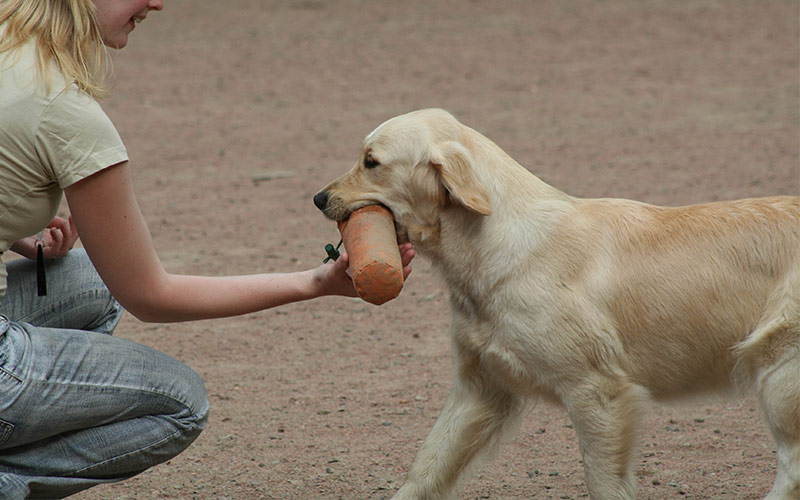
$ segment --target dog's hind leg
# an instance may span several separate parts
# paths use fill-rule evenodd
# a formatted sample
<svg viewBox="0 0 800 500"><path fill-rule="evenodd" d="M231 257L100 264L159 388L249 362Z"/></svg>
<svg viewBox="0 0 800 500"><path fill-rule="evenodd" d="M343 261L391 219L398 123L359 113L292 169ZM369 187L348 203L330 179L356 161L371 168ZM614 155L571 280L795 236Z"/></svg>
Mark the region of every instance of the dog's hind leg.
<svg viewBox="0 0 800 500"><path fill-rule="evenodd" d="M487 383L474 376L467 380L457 376L440 416L417 454L408 474L406 482L396 494L395 499L444 499L453 497L458 483L468 475L469 470L475 467L480 458L486 457L498 444L504 434L518 420L524 404L518 397L495 386L489 387Z"/></svg>
<svg viewBox="0 0 800 500"><path fill-rule="evenodd" d="M571 387L563 400L567 408L578 436L583 459L587 486L591 498L597 500L626 500L635 498L634 456L636 431L639 409L648 398L647 392L642 388L629 382L622 376L614 378L597 375L591 379Z"/></svg>
<svg viewBox="0 0 800 500"><path fill-rule="evenodd" d="M736 348L739 374L743 381L753 385L758 393L766 421L776 442L778 464L776 478L772 489L767 498L771 500L800 500L800 275L793 281L789 280L776 301L775 311Z"/></svg>
<svg viewBox="0 0 800 500"><path fill-rule="evenodd" d="M773 488L767 498L769 500L800 500L800 344L799 342L771 366L763 370L757 380L762 405L766 419L777 445L778 468Z"/></svg>

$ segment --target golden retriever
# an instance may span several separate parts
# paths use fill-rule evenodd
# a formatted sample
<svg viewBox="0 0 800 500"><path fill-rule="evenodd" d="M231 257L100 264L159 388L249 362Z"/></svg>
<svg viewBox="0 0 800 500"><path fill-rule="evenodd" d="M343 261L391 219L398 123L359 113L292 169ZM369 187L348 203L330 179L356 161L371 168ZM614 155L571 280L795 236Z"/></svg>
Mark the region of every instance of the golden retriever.
<svg viewBox="0 0 800 500"><path fill-rule="evenodd" d="M352 170L328 185L313 200L329 219L344 220L358 207L380 203L393 213L399 242L410 241L441 275L450 293L456 378L441 415L419 451L396 498L449 498L479 459L489 454L532 398L544 398L564 405L578 434L588 492L593 499L635 498L634 445L638 415L649 398L663 400L715 390L754 390L759 396L767 423L777 443L778 473L768 499L800 499L800 198L786 196L667 208L621 199L581 199L567 195L537 178L485 137L442 110L427 109L388 119L365 138L361 157Z"/></svg>

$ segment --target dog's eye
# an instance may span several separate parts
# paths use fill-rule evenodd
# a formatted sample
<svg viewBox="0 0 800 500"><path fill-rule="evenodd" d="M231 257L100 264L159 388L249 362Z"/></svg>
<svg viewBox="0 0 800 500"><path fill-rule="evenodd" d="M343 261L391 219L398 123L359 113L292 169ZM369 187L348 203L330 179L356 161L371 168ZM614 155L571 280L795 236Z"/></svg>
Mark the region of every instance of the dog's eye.
<svg viewBox="0 0 800 500"><path fill-rule="evenodd" d="M376 167L380 165L380 163L371 156L367 156L364 161L364 167L368 169L371 169Z"/></svg>

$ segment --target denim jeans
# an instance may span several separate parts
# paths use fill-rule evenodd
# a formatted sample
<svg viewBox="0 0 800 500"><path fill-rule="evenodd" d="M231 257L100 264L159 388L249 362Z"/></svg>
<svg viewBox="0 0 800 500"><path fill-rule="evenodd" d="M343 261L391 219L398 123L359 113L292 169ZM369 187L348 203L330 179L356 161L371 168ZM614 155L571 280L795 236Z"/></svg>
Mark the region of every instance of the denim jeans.
<svg viewBox="0 0 800 500"><path fill-rule="evenodd" d="M203 382L192 369L163 353L133 342L110 336L124 312L100 279L84 251L74 250L65 258L47 262L46 270L48 294L42 298L36 295L35 263L24 259L9 262L7 295L0 300L0 499L60 498L99 484L126 479L173 457L188 447L205 426L209 406Z"/></svg>

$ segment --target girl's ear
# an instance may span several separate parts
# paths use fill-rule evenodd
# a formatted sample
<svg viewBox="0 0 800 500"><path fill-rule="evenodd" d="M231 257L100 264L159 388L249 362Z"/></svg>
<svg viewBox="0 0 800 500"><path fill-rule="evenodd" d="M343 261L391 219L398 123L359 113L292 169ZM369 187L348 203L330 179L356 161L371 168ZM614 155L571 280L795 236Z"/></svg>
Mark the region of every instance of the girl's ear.
<svg viewBox="0 0 800 500"><path fill-rule="evenodd" d="M450 141L438 146L431 158L431 165L438 170L442 183L454 201L474 212L481 215L491 215L491 203L488 195L473 174L473 163L468 150L458 142Z"/></svg>

